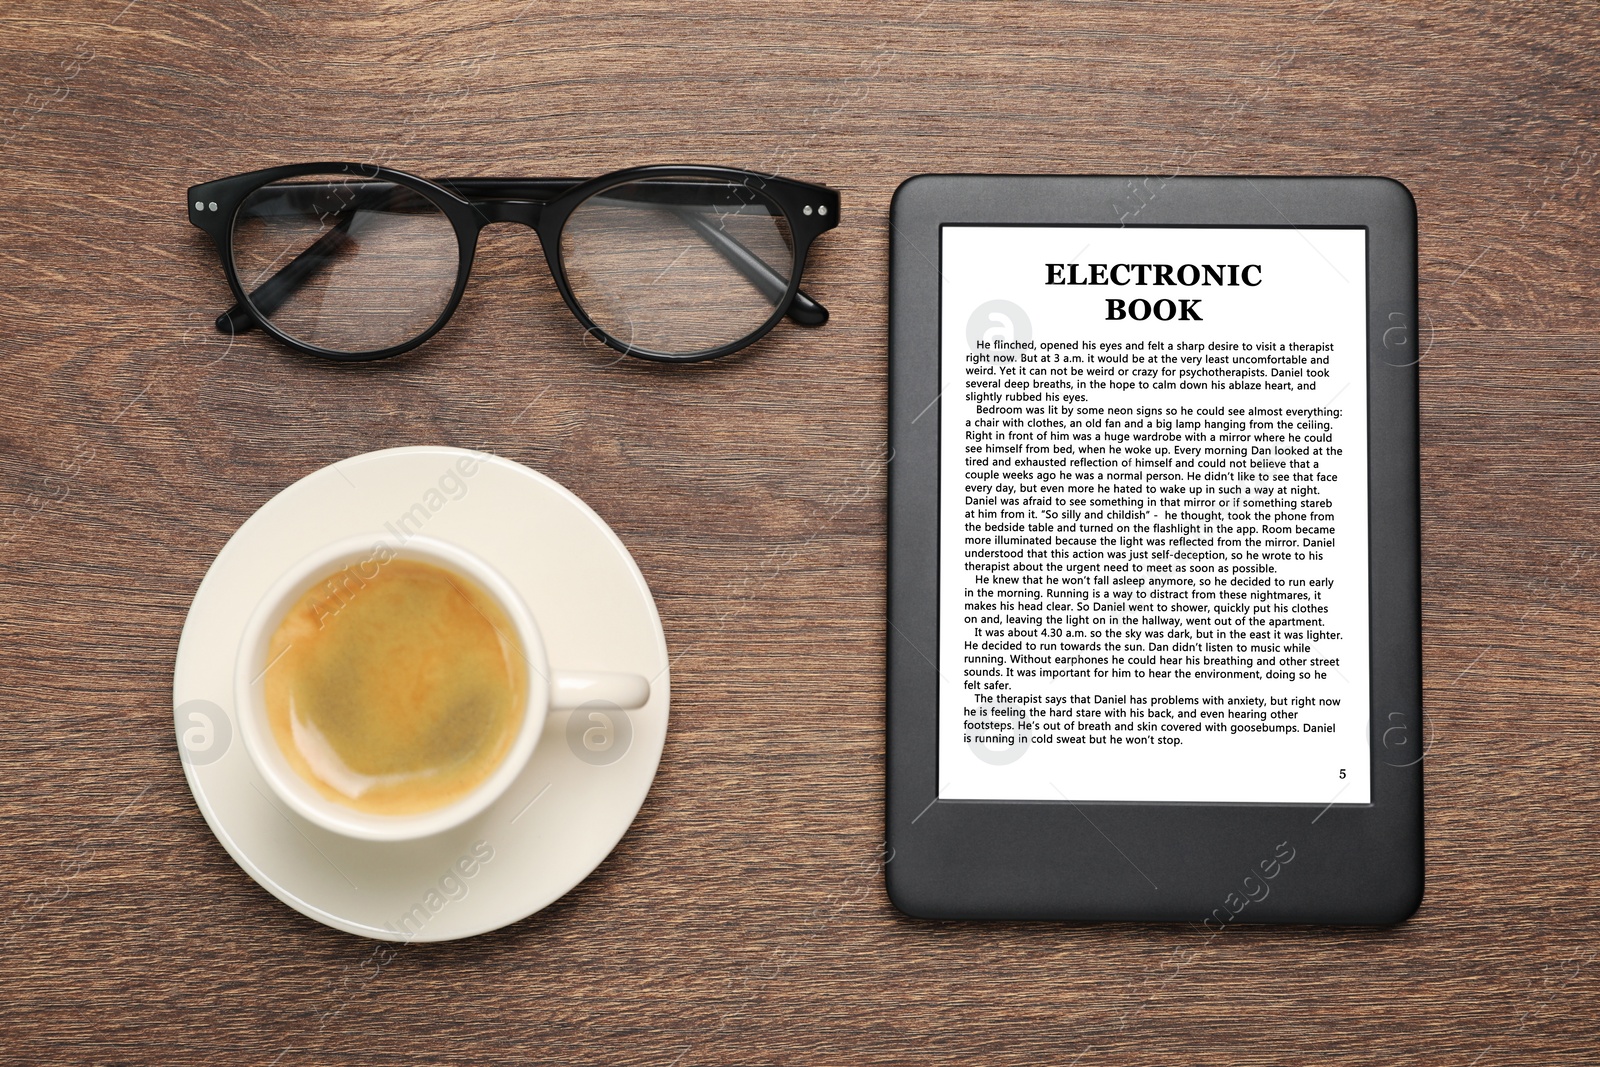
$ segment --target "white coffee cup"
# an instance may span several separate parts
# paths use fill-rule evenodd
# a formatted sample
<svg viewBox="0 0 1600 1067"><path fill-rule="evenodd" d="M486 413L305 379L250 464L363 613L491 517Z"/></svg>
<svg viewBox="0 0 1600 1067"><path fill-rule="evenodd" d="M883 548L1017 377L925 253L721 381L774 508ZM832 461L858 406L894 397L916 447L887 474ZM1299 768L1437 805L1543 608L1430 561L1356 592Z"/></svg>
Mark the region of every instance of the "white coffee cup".
<svg viewBox="0 0 1600 1067"><path fill-rule="evenodd" d="M650 682L634 673L552 671L536 621L516 589L488 563L457 545L416 535L398 545L379 533L341 540L305 557L276 581L258 603L243 632L235 667L236 718L250 758L276 796L301 817L330 831L354 838L378 841L409 840L443 832L477 815L494 802L521 773L538 744L549 710L576 708L595 700L623 709L641 708L650 698ZM466 795L442 807L415 814L383 815L365 812L330 799L293 768L269 725L264 692L270 642L287 612L314 587L351 566L358 577L371 579L382 565L392 559L409 559L434 564L468 577L489 594L512 625L528 667L523 722L507 754L484 781Z"/></svg>

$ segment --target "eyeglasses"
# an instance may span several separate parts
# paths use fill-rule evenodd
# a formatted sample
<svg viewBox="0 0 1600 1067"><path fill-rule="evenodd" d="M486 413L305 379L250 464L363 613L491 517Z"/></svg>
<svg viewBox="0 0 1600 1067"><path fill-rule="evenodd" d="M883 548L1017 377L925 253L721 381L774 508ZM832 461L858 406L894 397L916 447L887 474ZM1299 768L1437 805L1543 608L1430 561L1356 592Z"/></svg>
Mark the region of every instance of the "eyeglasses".
<svg viewBox="0 0 1600 1067"><path fill-rule="evenodd" d="M725 167L648 165L590 179L424 179L382 167L349 163L311 163L271 168L194 186L188 194L190 222L212 236L237 303L216 320L218 331L239 332L256 326L299 351L340 361L380 360L413 349L445 326L464 293L480 230L497 221L520 223L536 230L557 289L584 329L619 352L654 361L691 362L723 356L757 341L786 316L801 326L822 326L829 312L799 289L801 271L812 240L838 223L838 193L825 187Z"/></svg>

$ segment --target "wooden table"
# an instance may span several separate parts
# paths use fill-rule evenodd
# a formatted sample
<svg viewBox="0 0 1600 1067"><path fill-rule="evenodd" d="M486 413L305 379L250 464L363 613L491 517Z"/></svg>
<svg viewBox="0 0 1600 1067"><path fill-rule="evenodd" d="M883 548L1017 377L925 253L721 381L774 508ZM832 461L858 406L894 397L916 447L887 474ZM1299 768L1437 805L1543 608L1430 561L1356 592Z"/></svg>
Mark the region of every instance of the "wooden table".
<svg viewBox="0 0 1600 1067"><path fill-rule="evenodd" d="M17 0L0 12L0 333L5 385L0 411L0 674L5 712L0 754L0 1054L9 1062L264 1064L518 1063L685 1064L941 1062L967 1064L1595 1063L1600 1056L1600 852L1595 681L1600 353L1595 306L1600 34L1596 5L1265 3L718 5L603 3L180 4ZM899 916L882 890L886 217L893 188L919 171L1388 174L1410 185L1421 214L1428 895L1417 918L1395 929L1264 928L924 923ZM675 661L672 727L656 786L629 835L590 880L539 916L469 942L390 949L318 926L270 898L229 859L197 814L176 755L169 699L174 648L195 586L232 530L281 487L335 458L412 442L481 447L543 470L587 499L630 546L656 594ZM843 224L814 250L807 288L834 312L819 332L783 325L745 356L685 369L612 361L580 342L525 229L491 230L465 303L447 331L410 357L342 367L295 356L253 334L230 346L210 322L229 301L211 247L184 219L187 184L281 161L378 160L423 174L591 174L637 163L691 161L765 168L840 188Z"/></svg>

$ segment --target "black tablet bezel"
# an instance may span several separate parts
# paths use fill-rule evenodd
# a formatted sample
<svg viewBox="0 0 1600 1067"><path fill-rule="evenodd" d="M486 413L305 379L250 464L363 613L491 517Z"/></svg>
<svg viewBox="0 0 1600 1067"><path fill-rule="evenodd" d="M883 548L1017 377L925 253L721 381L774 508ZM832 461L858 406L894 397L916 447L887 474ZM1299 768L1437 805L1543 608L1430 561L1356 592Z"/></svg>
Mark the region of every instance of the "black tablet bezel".
<svg viewBox="0 0 1600 1067"><path fill-rule="evenodd" d="M1416 215L1412 195L1397 181L1366 177L1185 177L922 175L900 185L891 208L887 694L887 885L892 901L906 914L925 918L1191 921L1217 929L1234 922L1390 923L1404 920L1420 905L1423 889L1419 460L1417 410ZM940 311L940 235L946 224L1276 227L1363 227L1367 230L1369 502L1372 775L1370 804L1300 805L938 800L937 789Z"/></svg>

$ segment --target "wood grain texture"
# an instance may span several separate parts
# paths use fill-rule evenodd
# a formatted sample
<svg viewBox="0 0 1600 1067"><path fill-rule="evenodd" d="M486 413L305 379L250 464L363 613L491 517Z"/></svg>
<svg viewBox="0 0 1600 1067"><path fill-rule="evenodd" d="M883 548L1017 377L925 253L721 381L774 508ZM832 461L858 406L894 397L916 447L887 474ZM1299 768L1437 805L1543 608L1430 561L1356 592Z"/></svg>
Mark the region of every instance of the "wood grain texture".
<svg viewBox="0 0 1600 1067"><path fill-rule="evenodd" d="M206 2L11 0L0 13L0 354L0 687L0 1056L6 1063L329 1064L1170 1063L1581 1064L1600 1056L1600 834L1596 830L1600 473L1600 315L1595 311L1600 9L1594 4L1264 2L696 5L659 2ZM898 181L921 171L960 172L1386 174L1410 185L1421 212L1428 895L1417 918L1395 930L1231 929L1223 936L1141 925L930 924L899 917L881 888L887 204ZM173 655L190 596L230 532L278 489L335 457L413 442L473 445L531 464L580 493L618 530L653 586L675 656L673 721L659 778L636 825L596 875L542 915L466 943L385 949L321 927L276 903L225 856L194 808L174 748L169 698ZM843 224L816 245L807 287L834 315L818 332L784 325L742 357L685 369L610 360L579 341L525 230L487 232L468 297L448 330L411 356L377 366L326 366L246 336L230 346L210 325L229 300L212 251L184 219L187 184L259 166L320 158L377 160L422 174L590 174L638 163L689 161L767 168L841 189Z"/></svg>

